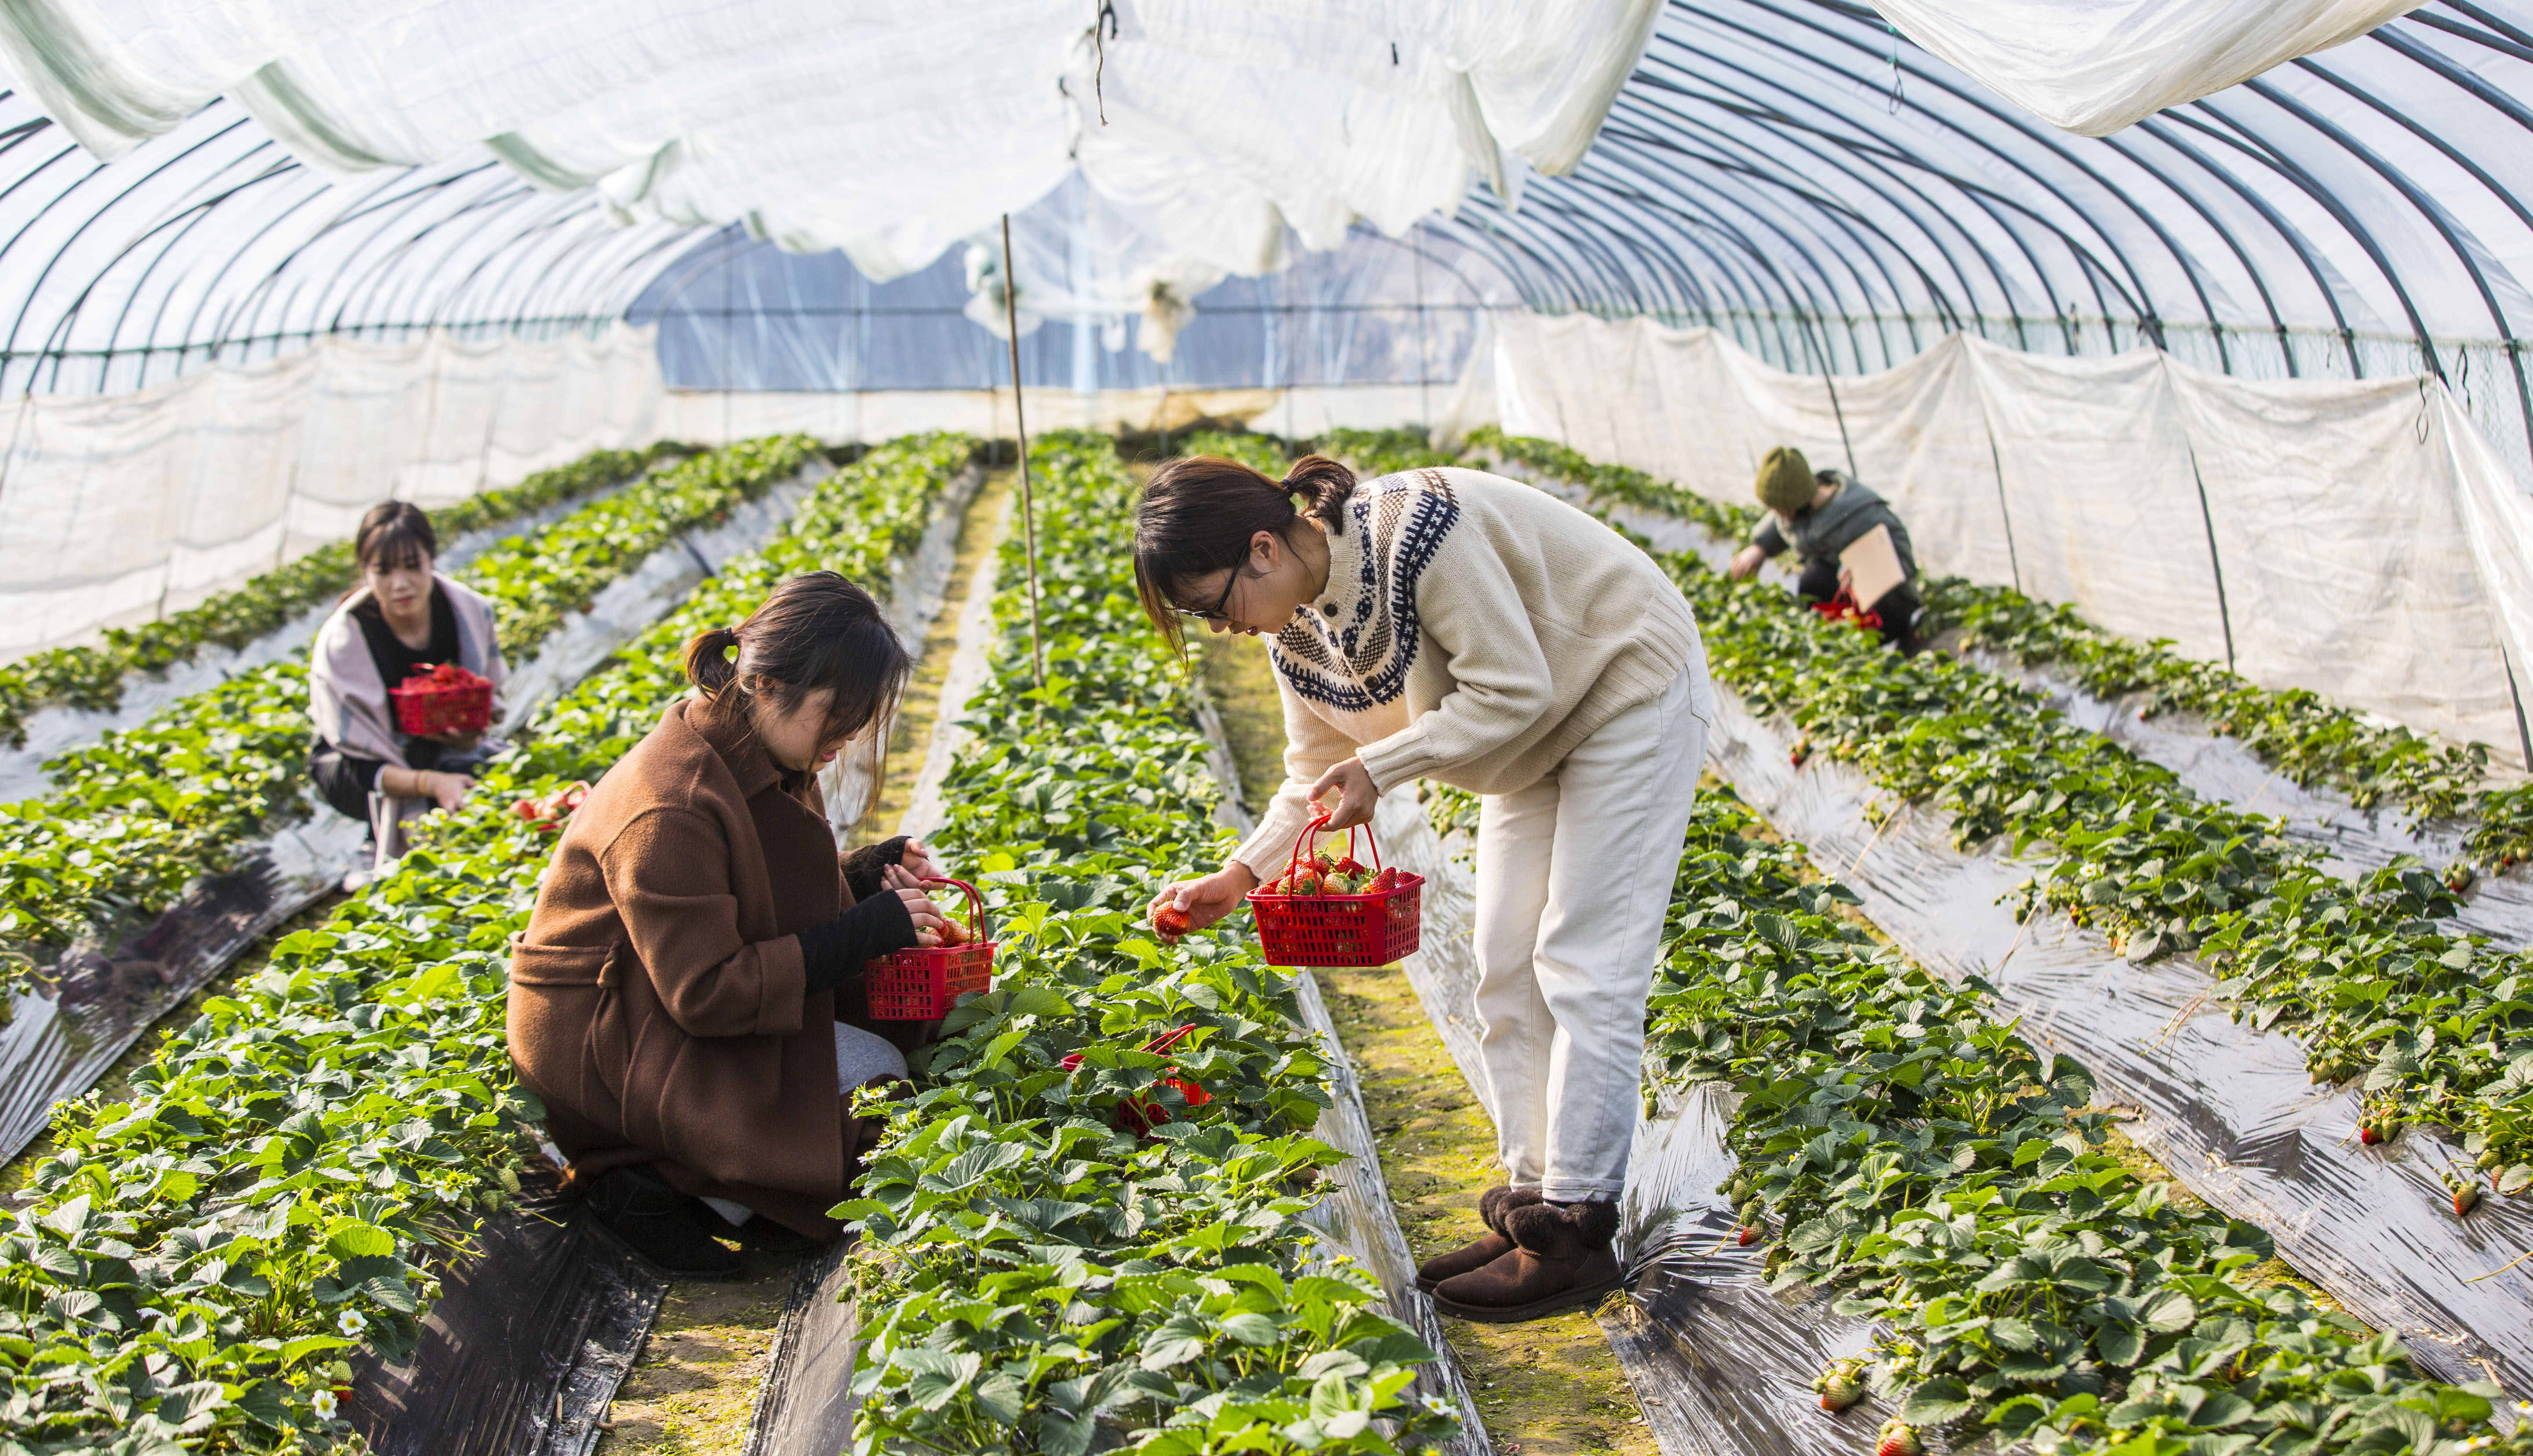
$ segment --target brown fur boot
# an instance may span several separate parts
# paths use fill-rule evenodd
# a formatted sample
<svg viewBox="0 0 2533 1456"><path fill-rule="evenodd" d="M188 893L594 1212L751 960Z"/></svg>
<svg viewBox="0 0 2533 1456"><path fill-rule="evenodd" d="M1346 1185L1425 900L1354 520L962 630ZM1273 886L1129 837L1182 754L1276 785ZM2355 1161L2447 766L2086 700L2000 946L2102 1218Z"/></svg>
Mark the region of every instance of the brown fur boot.
<svg viewBox="0 0 2533 1456"><path fill-rule="evenodd" d="M1436 1306L1444 1313L1481 1322L1514 1322L1538 1317L1577 1305L1588 1305L1620 1286L1622 1273L1613 1247L1620 1220L1616 1201L1599 1200L1573 1203L1541 1202L1507 1211L1502 1225L1514 1248L1486 1266L1444 1281L1435 1292Z"/></svg>
<svg viewBox="0 0 2533 1456"><path fill-rule="evenodd" d="M1542 1200L1537 1189L1517 1192L1501 1184L1484 1192L1479 1198L1479 1214L1489 1233L1481 1239L1425 1261L1417 1271L1418 1288L1431 1294L1443 1281L1485 1267L1514 1248L1512 1241L1504 1232L1504 1217L1510 1209L1535 1205Z"/></svg>

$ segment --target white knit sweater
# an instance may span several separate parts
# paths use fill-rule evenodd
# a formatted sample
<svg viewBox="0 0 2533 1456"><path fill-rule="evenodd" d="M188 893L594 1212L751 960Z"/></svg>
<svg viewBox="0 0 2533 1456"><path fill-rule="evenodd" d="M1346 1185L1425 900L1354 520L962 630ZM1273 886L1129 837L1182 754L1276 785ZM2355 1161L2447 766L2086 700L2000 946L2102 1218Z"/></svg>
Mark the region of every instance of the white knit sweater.
<svg viewBox="0 0 2533 1456"><path fill-rule="evenodd" d="M1234 857L1264 878L1273 878L1309 818L1308 789L1329 766L1359 757L1384 794L1424 776L1487 795L1517 791L1553 770L1572 748L1619 712L1661 695L1688 665L1705 662L1696 620L1683 596L1646 554L1594 518L1528 485L1480 471L1445 467L1384 477L1360 484L1345 506L1343 530L1329 537L1329 579L1320 602L1298 612L1270 645L1286 723L1285 783ZM1712 689L1700 680L1693 701L1711 715Z"/></svg>

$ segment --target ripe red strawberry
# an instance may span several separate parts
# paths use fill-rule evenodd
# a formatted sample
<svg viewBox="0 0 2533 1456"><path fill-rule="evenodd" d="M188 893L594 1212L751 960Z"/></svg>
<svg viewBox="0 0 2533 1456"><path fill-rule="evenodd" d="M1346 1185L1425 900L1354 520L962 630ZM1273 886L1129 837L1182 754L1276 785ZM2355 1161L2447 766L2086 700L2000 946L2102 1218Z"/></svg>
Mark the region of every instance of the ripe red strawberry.
<svg viewBox="0 0 2533 1456"><path fill-rule="evenodd" d="M1881 1429L1876 1448L1876 1456L1922 1456L1922 1443L1914 1428L1896 1419L1887 1423Z"/></svg>
<svg viewBox="0 0 2533 1456"><path fill-rule="evenodd" d="M514 815L524 821L534 821L542 817L542 807L535 799L523 797L515 800L510 810Z"/></svg>
<svg viewBox="0 0 2533 1456"><path fill-rule="evenodd" d="M1151 924L1165 944L1174 944L1192 929L1190 914L1172 904L1164 903L1154 907L1151 913Z"/></svg>
<svg viewBox="0 0 2533 1456"><path fill-rule="evenodd" d="M2379 1145L2386 1140L2385 1135L2372 1121L2360 1125L2359 1137L2362 1144L2370 1147Z"/></svg>
<svg viewBox="0 0 2533 1456"><path fill-rule="evenodd" d="M1752 1225L1743 1225L1738 1231L1737 1239L1738 1247L1748 1247L1758 1242L1761 1236L1760 1228Z"/></svg>
<svg viewBox="0 0 2533 1456"><path fill-rule="evenodd" d="M1807 738L1797 742L1790 751L1790 765L1797 769L1801 768L1810 756L1811 748Z"/></svg>
<svg viewBox="0 0 2533 1456"><path fill-rule="evenodd" d="M1397 869L1393 867L1384 867L1374 878L1369 888L1369 894L1388 894L1398 887L1400 877Z"/></svg>
<svg viewBox="0 0 2533 1456"><path fill-rule="evenodd" d="M1357 861L1350 853L1333 867L1339 873L1351 876L1363 876L1372 874L1371 868Z"/></svg>
<svg viewBox="0 0 2533 1456"><path fill-rule="evenodd" d="M1316 897L1322 893L1321 875L1316 869L1306 866L1290 876L1291 885L1290 894L1303 897Z"/></svg>

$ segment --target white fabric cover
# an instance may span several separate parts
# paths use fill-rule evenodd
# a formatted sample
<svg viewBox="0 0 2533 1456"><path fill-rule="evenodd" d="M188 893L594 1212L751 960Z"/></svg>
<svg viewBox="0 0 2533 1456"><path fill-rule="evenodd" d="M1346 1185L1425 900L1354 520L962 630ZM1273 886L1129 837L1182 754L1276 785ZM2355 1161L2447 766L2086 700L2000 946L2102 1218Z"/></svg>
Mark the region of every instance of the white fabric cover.
<svg viewBox="0 0 2533 1456"><path fill-rule="evenodd" d="M1887 373L1826 379L1773 369L1711 329L1511 314L1497 320L1496 401L1503 428L1638 467L1718 500L1750 503L1758 459L1775 443L1797 445L1818 466L1850 467L1905 517L1921 566L2070 604L2099 624L2138 638L2167 638L2190 657L2224 662L2229 618L2235 669L2268 687L2299 686L2448 738L2487 742L2509 765L2522 760L2506 663L2533 648L2533 505L2487 437L2436 380L2246 380L2195 370L2149 349L2096 360L2030 355L1957 333Z"/></svg>
<svg viewBox="0 0 2533 1456"><path fill-rule="evenodd" d="M2105 137L2160 109L2216 92L2299 56L2339 45L2418 6L2422 0L1874 0L1875 7L1907 36L2049 124L2085 136Z"/></svg>
<svg viewBox="0 0 2533 1456"><path fill-rule="evenodd" d="M1660 0L1117 0L1104 36L1085 25L1098 8L1034 0L277 0L239 6L189 0L23 0L0 9L0 51L40 103L95 155L111 158L225 92L308 163L339 171L435 161L481 142L533 183L560 191L594 185L624 217L712 224L736 220L801 252L842 246L874 281L908 272L1053 189L1073 166L1170 254L1242 273L1277 266L1288 221L1311 248L1333 247L1357 216L1394 232L1462 197L1474 166L1494 178L1520 164L1560 173L1579 161L1661 13Z"/></svg>
<svg viewBox="0 0 2533 1456"><path fill-rule="evenodd" d="M458 342L441 334L390 346L324 336L304 354L243 368L209 368L132 394L102 397L20 395L0 407L0 660L188 606L350 533L369 506L390 498L440 504L601 448L648 443L663 391L650 330L619 325L596 341L574 334L555 343Z"/></svg>

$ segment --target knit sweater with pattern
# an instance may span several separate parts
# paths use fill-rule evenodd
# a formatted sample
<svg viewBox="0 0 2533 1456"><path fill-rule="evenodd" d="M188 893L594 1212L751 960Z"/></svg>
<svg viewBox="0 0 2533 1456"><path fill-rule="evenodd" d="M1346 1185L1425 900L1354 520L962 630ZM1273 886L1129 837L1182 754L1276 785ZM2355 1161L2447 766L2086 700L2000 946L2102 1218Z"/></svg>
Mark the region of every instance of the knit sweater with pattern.
<svg viewBox="0 0 2533 1456"><path fill-rule="evenodd" d="M1329 536L1328 579L1320 601L1304 608L1270 644L1287 728L1286 782L1234 857L1265 879L1275 876L1309 818L1308 789L1326 769L1350 756L1361 760L1384 794L1423 776L1487 795L1516 791L1551 772L1574 746L1618 713L1658 696L1704 655L1696 621L1684 598L1647 555L1597 520L1542 491L1487 472L1444 467L1364 481L1343 507L1343 530ZM1711 689L1699 682L1699 711L1711 713Z"/></svg>

